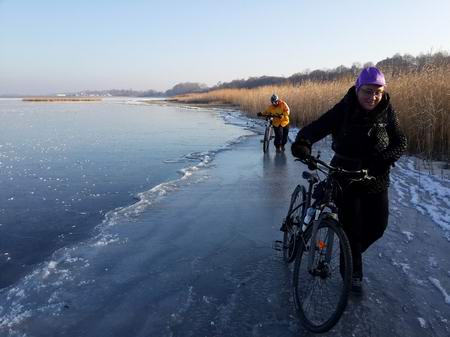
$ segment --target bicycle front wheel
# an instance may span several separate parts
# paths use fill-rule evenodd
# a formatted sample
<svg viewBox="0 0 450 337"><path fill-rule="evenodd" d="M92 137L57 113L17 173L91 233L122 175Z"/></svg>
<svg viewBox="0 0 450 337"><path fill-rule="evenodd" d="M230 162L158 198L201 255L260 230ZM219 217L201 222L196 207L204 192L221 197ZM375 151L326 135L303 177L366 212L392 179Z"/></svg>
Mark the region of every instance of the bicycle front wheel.
<svg viewBox="0 0 450 337"><path fill-rule="evenodd" d="M291 196L291 201L288 213L285 219L285 229L283 237L283 257L284 261L288 263L292 262L295 258L298 247L299 242L298 237L304 216L305 212L306 195L306 191L304 187L298 184Z"/></svg>
<svg viewBox="0 0 450 337"><path fill-rule="evenodd" d="M268 126L267 126L265 130L263 142L263 152L265 153L268 151L271 137L272 137L272 131L273 133L272 127Z"/></svg>
<svg viewBox="0 0 450 337"><path fill-rule="evenodd" d="M294 266L293 288L294 302L298 316L305 328L313 332L324 332L330 330L339 320L346 307L351 286L352 262L350 245L347 236L337 221L330 219L323 219L319 224L315 239L312 236L312 225L307 230L301 239Z"/></svg>

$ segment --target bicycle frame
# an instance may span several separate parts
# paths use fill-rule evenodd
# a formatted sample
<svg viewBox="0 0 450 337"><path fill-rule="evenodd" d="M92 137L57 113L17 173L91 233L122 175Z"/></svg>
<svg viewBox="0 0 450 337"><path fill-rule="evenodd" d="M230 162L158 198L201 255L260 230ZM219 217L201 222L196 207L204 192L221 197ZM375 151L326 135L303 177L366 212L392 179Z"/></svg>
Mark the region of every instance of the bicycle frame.
<svg viewBox="0 0 450 337"><path fill-rule="evenodd" d="M268 128L268 127L272 127L273 117L266 117L266 122L265 127Z"/></svg>
<svg viewBox="0 0 450 337"><path fill-rule="evenodd" d="M266 153L269 148L270 144L270 140L271 140L273 136L272 137L273 132L274 132L272 123L273 119L273 117L269 116L267 118L266 116L266 121L264 135L264 139L262 140L263 146L263 152Z"/></svg>
<svg viewBox="0 0 450 337"><path fill-rule="evenodd" d="M274 128L272 123L274 118L278 117L279 119L282 115L269 114L271 115L266 115L264 116L266 121L265 124L264 137L261 141L262 144L263 142L263 152L266 153L269 148L270 140L275 137L274 134Z"/></svg>
<svg viewBox="0 0 450 337"><path fill-rule="evenodd" d="M313 162L317 169L327 176L322 180L317 176L305 171L302 176L308 181L308 187L304 209L314 208L314 217L302 231L299 237L306 248L306 242L303 234L312 226L311 242L314 244L314 247L308 247L311 252L308 257L308 268L309 272L314 273L313 269L316 246L316 239L319 225L324 218L331 217L339 223L338 210L334 200L333 192L335 181L332 173L357 174L361 174L362 178L358 179L354 179L355 181L370 178L367 174L367 170L350 171L339 168L333 167L314 157L308 159ZM329 263L331 259L331 255L334 239L334 232L328 231L326 235L326 243L321 242L320 245L327 248L325 252L325 258L324 262ZM321 183L324 185L324 193L316 200L312 201L312 195L314 187ZM302 203L290 211L288 216L304 204ZM302 214L301 224L303 224L305 214ZM312 162L306 162L309 166ZM323 249L319 247L321 251Z"/></svg>
<svg viewBox="0 0 450 337"><path fill-rule="evenodd" d="M366 170L350 171L328 165L317 158L311 156L301 161L316 173L304 171L302 177L308 181L307 191L304 186L298 185L292 195L290 207L288 214L282 227L285 231L283 237L283 257L286 262L294 262L293 281L293 287L294 303L302 324L309 330L313 332L324 332L329 330L337 323L345 309L351 287L352 267L352 260L351 247L347 236L339 221L338 212L338 202L340 194L352 182L370 178ZM336 295L330 297L331 292ZM319 175L321 171L325 176ZM300 215L299 207L302 207Z"/></svg>

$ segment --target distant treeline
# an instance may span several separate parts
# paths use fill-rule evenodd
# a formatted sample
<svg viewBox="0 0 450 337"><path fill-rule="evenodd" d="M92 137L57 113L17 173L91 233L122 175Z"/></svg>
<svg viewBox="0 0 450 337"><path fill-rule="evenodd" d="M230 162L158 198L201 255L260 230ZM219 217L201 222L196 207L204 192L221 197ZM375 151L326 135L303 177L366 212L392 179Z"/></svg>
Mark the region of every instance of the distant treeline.
<svg viewBox="0 0 450 337"><path fill-rule="evenodd" d="M204 92L207 88L206 84L187 82L185 83L178 83L172 88L164 92L161 92L153 90L140 91L129 89L122 89L100 90L89 90L70 94L77 96L111 96L134 97L169 97L189 93Z"/></svg>
<svg viewBox="0 0 450 337"><path fill-rule="evenodd" d="M108 90L89 90L73 93L68 94L74 96L112 96L133 97L160 97L164 96L164 93L153 90L140 91L129 89L112 89Z"/></svg>
<svg viewBox="0 0 450 337"><path fill-rule="evenodd" d="M128 89L119 89L96 91L86 91L75 93L75 95L88 96L92 95L97 96L117 96L140 97L169 97L192 93L206 92L221 89L249 89L266 86L291 85L299 85L309 82L321 82L336 81L354 78L358 75L362 68L374 65L381 68L387 77L395 77L404 74L422 71L424 67L431 66L440 66L450 64L450 57L447 52L439 52L432 54L422 54L415 57L407 54L403 55L398 54L380 61L375 64L371 62L363 64L354 63L350 68L342 65L333 69L325 70L307 70L303 72L296 73L288 77L265 76L257 77L251 77L247 79L237 79L230 82L220 82L216 85L208 88L205 84L193 82L178 83L172 88L164 92L152 90L140 91Z"/></svg>
<svg viewBox="0 0 450 337"><path fill-rule="evenodd" d="M330 70L315 70L311 71L307 70L300 73L296 73L289 77L279 77L271 76L251 77L247 79L239 79L224 83L220 83L207 90L228 89L250 89L263 86L290 85L300 85L306 82L316 82L333 81L356 77L363 67L374 66L380 67L387 76L392 77L413 72L421 72L423 68L430 65L439 66L450 64L450 56L445 52L440 52L433 54L422 54L416 57L407 54L403 55L397 54L390 58L387 58L375 64L371 62L362 65L359 63L354 63L350 68L342 65Z"/></svg>

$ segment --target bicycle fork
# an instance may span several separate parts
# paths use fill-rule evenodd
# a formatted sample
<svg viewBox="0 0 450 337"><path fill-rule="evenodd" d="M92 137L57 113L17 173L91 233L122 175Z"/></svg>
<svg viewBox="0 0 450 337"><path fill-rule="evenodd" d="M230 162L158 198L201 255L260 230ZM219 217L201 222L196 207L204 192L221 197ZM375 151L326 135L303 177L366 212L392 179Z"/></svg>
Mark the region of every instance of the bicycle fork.
<svg viewBox="0 0 450 337"><path fill-rule="evenodd" d="M322 255L325 258L320 261L328 265L331 260L331 255L333 250L334 236L334 231L329 228L326 228L326 233L325 240L317 239L317 235L319 226L323 218L321 209L316 209L315 215L313 221L312 231L309 249L308 263L307 267L309 272L313 275L315 275L315 268L314 263L316 252L319 254L319 259Z"/></svg>

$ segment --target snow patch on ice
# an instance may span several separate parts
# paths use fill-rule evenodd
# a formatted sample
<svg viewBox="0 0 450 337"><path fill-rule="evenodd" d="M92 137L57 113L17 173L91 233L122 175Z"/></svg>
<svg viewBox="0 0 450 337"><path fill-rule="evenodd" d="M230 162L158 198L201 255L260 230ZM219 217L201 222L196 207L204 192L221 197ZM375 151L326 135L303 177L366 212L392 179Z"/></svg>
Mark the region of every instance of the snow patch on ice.
<svg viewBox="0 0 450 337"><path fill-rule="evenodd" d="M429 277L429 281L441 292L444 298L445 303L450 305L450 296L441 284L439 280L435 278Z"/></svg>
<svg viewBox="0 0 450 337"><path fill-rule="evenodd" d="M408 231L402 231L402 233L406 236L407 242L411 242L413 240L414 236L414 234Z"/></svg>
<svg viewBox="0 0 450 337"><path fill-rule="evenodd" d="M424 319L421 317L417 317L418 320L421 327L422 328L426 328L426 323L425 319Z"/></svg>
<svg viewBox="0 0 450 337"><path fill-rule="evenodd" d="M54 271L57 265L57 262L55 261L51 261L47 263L47 266L44 266L42 276L42 278L46 278L50 275L52 271Z"/></svg>
<svg viewBox="0 0 450 337"><path fill-rule="evenodd" d="M435 257L434 256L430 256L428 259L430 266L434 268L438 267L438 263Z"/></svg>
<svg viewBox="0 0 450 337"><path fill-rule="evenodd" d="M203 295L203 299L202 297L204 303L209 304L211 303L213 299L212 297L204 296Z"/></svg>
<svg viewBox="0 0 450 337"><path fill-rule="evenodd" d="M19 306L12 307L10 312L0 317L0 329L5 328L11 329L13 327L18 325L22 322L27 318L31 317L31 311L29 310L23 310L23 307L19 305Z"/></svg>
<svg viewBox="0 0 450 337"><path fill-rule="evenodd" d="M394 260L392 260L392 265L398 267L400 267L405 274L408 274L408 272L410 269L410 265L406 263L397 262Z"/></svg>
<svg viewBox="0 0 450 337"><path fill-rule="evenodd" d="M413 206L417 211L426 216L429 216L431 220L439 226L445 231L447 238L450 238L450 180L429 174L416 169L413 158L409 157L401 160L396 164L397 168L393 170L392 175L393 186L399 197L398 202L407 207Z"/></svg>
<svg viewBox="0 0 450 337"><path fill-rule="evenodd" d="M102 246L106 246L110 244L115 243L119 241L119 238L110 234L108 235L105 234L104 236L100 236L98 240L99 241L94 242L93 245L94 246L100 247Z"/></svg>

